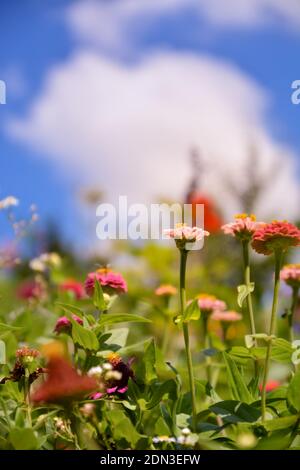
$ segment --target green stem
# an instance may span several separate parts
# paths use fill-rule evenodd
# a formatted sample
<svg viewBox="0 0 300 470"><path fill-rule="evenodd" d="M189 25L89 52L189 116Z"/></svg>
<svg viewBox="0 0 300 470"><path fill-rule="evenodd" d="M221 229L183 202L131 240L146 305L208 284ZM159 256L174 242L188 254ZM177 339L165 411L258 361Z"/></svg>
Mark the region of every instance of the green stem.
<svg viewBox="0 0 300 470"><path fill-rule="evenodd" d="M208 318L205 314L203 317L204 342L204 348L207 349L211 348L211 343L210 338L208 332ZM209 356L205 356L206 370L206 372L207 382L211 384L212 380L211 365L211 359Z"/></svg>
<svg viewBox="0 0 300 470"><path fill-rule="evenodd" d="M244 272L244 282L248 289L251 283L250 269L249 254L249 241L242 241L243 250ZM256 335L256 331L254 315L252 299L252 295L249 289L247 297L247 306L248 314L250 322L250 327L251 335ZM254 369L255 377L258 377L259 369L258 360L254 358ZM257 341L254 337L254 346L257 346Z"/></svg>
<svg viewBox="0 0 300 470"><path fill-rule="evenodd" d="M298 286L294 286L292 290L292 301L290 311L288 317L289 332L290 340L292 343L294 341L294 337L293 324L294 315L296 308L298 302L299 288Z"/></svg>
<svg viewBox="0 0 300 470"><path fill-rule="evenodd" d="M165 356L168 350L170 335L170 327L172 326L173 320L171 316L169 315L165 325L165 330L163 336L162 342L162 346L161 347L163 356Z"/></svg>
<svg viewBox="0 0 300 470"><path fill-rule="evenodd" d="M187 364L189 379L189 383L192 402L192 419L193 429L197 428L196 427L196 417L197 413L196 408L196 399L194 378L192 361L192 357L190 347L190 343L189 330L188 323L183 322L183 331L185 344L185 348ZM183 315L186 307L186 296L185 285L186 267L188 251L184 250L180 250L180 301L181 315Z"/></svg>
<svg viewBox="0 0 300 470"><path fill-rule="evenodd" d="M275 257L275 276L274 285L273 298L269 336L274 336L276 329L276 317L278 305L279 292L280 282L280 272L282 261L282 250L281 250L274 253ZM270 338L267 347L263 376L262 390L261 401L262 421L264 422L266 417L266 386L268 378L270 362L271 355L272 349L272 339Z"/></svg>

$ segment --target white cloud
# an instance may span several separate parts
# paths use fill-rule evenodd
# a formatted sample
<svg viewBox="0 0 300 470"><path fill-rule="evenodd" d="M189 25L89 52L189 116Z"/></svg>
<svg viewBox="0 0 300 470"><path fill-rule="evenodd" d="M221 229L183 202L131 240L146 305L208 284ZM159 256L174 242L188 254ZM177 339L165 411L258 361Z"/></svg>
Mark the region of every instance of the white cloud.
<svg viewBox="0 0 300 470"><path fill-rule="evenodd" d="M188 9L192 9L197 17L204 19L208 25L215 26L219 28L249 28L271 24L276 24L289 30L295 31L300 24L300 4L298 0L111 0L107 1L91 0L79 0L68 8L66 14L67 23L78 38L115 51L127 49L134 46L141 36L147 33L153 21L168 15L176 13L180 14Z"/></svg>
<svg viewBox="0 0 300 470"><path fill-rule="evenodd" d="M214 196L228 215L240 209L238 202L228 195L225 180L228 175L241 189L246 183L247 177L243 176L249 148L249 141L253 140L259 145L260 155L256 168L262 176L270 174L279 153L284 151L272 141L264 127L264 112L268 102L266 94L252 81L231 65L205 56L179 55L167 53L153 56L136 65L126 65L108 60L92 52L80 51L67 62L53 69L49 75L44 88L29 110L27 117L9 122L8 133L36 150L36 155L49 158L65 176L74 178L79 184L98 184L112 198L125 193L138 202L148 201L159 194L180 198L190 175L187 160L187 151L195 144L209 160L210 169L204 181L205 189ZM266 189L258 205L258 213L262 216L296 216L298 209L299 194L290 153L285 152L282 168L277 178Z"/></svg>

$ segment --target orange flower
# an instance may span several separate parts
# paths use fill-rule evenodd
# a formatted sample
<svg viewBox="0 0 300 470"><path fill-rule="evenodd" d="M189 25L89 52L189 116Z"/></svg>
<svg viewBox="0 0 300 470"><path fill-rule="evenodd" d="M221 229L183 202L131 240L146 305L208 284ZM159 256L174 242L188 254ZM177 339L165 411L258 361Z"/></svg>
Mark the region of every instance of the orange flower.
<svg viewBox="0 0 300 470"><path fill-rule="evenodd" d="M81 399L86 395L97 389L97 384L94 379L85 375L79 375L69 362L63 358L58 356L50 358L47 369L48 376L46 381L41 386L31 397L33 402L37 403L41 402L48 403L63 403L75 400Z"/></svg>
<svg viewBox="0 0 300 470"><path fill-rule="evenodd" d="M169 296L176 295L177 291L176 287L173 286L169 284L162 284L164 285L160 285L155 291L155 295L160 296Z"/></svg>

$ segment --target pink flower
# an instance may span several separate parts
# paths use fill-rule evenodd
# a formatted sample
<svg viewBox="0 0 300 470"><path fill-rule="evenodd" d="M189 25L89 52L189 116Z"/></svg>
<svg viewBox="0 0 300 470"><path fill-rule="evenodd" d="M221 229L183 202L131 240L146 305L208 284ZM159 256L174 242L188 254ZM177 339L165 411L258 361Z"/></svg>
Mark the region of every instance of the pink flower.
<svg viewBox="0 0 300 470"><path fill-rule="evenodd" d="M242 315L234 311L214 311L211 316L211 320L225 322L232 322L239 321L242 319Z"/></svg>
<svg viewBox="0 0 300 470"><path fill-rule="evenodd" d="M280 279L286 282L286 284L287 284L292 287L296 287L300 286L300 264L292 264L284 266L280 273Z"/></svg>
<svg viewBox="0 0 300 470"><path fill-rule="evenodd" d="M43 286L39 283L34 280L26 280L21 283L17 290L17 294L20 299L28 300L31 299L37 299L41 298L44 292Z"/></svg>
<svg viewBox="0 0 300 470"><path fill-rule="evenodd" d="M272 223L266 224L261 228L256 231L253 235L252 246L256 252L265 255L269 255L276 251L286 251L289 247L296 246L300 246L300 230L294 225L286 221L273 221Z"/></svg>
<svg viewBox="0 0 300 470"><path fill-rule="evenodd" d="M228 234L238 238L241 240L250 240L254 232L260 228L263 227L264 223L256 221L256 217L252 214L251 215L245 214L239 214L235 216L235 221L224 225L220 228L223 230L224 234Z"/></svg>
<svg viewBox="0 0 300 470"><path fill-rule="evenodd" d="M124 394L128 389L128 385L129 379L134 379L134 374L131 365L134 359L130 359L126 364L122 359L117 353L112 353L108 356L108 360L112 367L111 371L107 372L104 378L104 392L96 392L91 395L91 399L97 399L101 398L106 394L116 394L114 393ZM117 378L114 376L120 376Z"/></svg>
<svg viewBox="0 0 300 470"><path fill-rule="evenodd" d="M72 324L70 320L65 316L61 316L63 317L58 318L54 330L54 332L58 334L63 333L70 333L72 328ZM77 322L78 324L83 325L83 320L79 317L77 315L73 314L72 316L73 320Z"/></svg>
<svg viewBox="0 0 300 470"><path fill-rule="evenodd" d="M169 284L164 284L160 286L155 290L155 295L160 296L169 296L176 295L177 291L176 287L173 286Z"/></svg>
<svg viewBox="0 0 300 470"><path fill-rule="evenodd" d="M127 292L127 285L124 279L121 274L106 270L98 270L98 271L90 273L88 275L85 282L85 288L86 292L89 296L93 296L94 291L95 278L100 283L104 291L109 294L119 294Z"/></svg>
<svg viewBox="0 0 300 470"><path fill-rule="evenodd" d="M177 224L174 229L168 229L164 230L164 235L168 238L174 239L178 248L182 250L186 248L186 243L194 243L198 241L202 241L205 236L209 236L209 232L202 229L198 227L190 227L184 224Z"/></svg>
<svg viewBox="0 0 300 470"><path fill-rule="evenodd" d="M277 388L281 385L279 381L275 380L271 380L267 382L266 387L266 392L269 392ZM262 384L260 384L259 387L260 391L262 391Z"/></svg>
<svg viewBox="0 0 300 470"><path fill-rule="evenodd" d="M60 290L65 292L69 292L73 293L76 299L78 300L84 297L85 294L83 285L81 283L76 281L72 279L69 279L60 284L59 287Z"/></svg>
<svg viewBox="0 0 300 470"><path fill-rule="evenodd" d="M200 294L198 297L198 305L201 311L201 313L205 313L207 314L211 313L216 310L217 310L221 311L226 309L226 303L223 301L216 298L215 296L207 294Z"/></svg>

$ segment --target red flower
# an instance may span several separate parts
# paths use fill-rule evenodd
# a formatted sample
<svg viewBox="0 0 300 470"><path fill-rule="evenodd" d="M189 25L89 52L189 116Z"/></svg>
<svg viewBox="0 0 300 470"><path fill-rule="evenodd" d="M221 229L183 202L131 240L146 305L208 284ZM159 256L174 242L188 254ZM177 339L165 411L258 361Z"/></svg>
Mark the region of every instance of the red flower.
<svg viewBox="0 0 300 470"><path fill-rule="evenodd" d="M223 222L217 210L213 201L207 197L200 193L192 192L187 198L187 203L192 205L192 225L197 225L196 216L196 208L197 204L204 204L204 229L210 232L215 232L219 231Z"/></svg>
<svg viewBox="0 0 300 470"><path fill-rule="evenodd" d="M69 292L73 293L76 299L78 300L84 297L85 291L84 293L84 288L82 284L72 279L69 279L60 284L59 287L60 290L65 292Z"/></svg>
<svg viewBox="0 0 300 470"><path fill-rule="evenodd" d="M42 296L43 292L43 288L41 284L33 280L26 280L21 283L17 290L17 296L21 299L27 300L32 299L38 299Z"/></svg>
<svg viewBox="0 0 300 470"><path fill-rule="evenodd" d="M70 333L72 328L72 324L70 320L65 316L61 316L63 317L58 318L54 330L57 334L62 333ZM72 316L73 320L77 322L78 324L83 325L83 320L79 317L77 315L73 314Z"/></svg>
<svg viewBox="0 0 300 470"><path fill-rule="evenodd" d="M109 294L118 294L127 292L127 285L124 279L121 274L110 271L104 270L100 270L95 272L89 273L86 279L85 284L85 288L86 292L89 296L93 295L94 290L95 278L100 283L104 291Z"/></svg>
<svg viewBox="0 0 300 470"><path fill-rule="evenodd" d="M294 225L288 222L284 221L273 221L272 223L266 224L261 228L254 232L252 242L252 246L256 252L265 255L269 255L278 250L286 251L289 247L294 246L300 246L300 230Z"/></svg>
<svg viewBox="0 0 300 470"><path fill-rule="evenodd" d="M62 403L75 400L79 400L97 388L97 384L94 379L85 375L79 375L77 372L68 361L61 357L51 357L49 361L47 371L48 375L47 380L43 383L39 389L35 391L31 398L33 402L37 403L41 402L48 403Z"/></svg>
<svg viewBox="0 0 300 470"><path fill-rule="evenodd" d="M266 392L269 392L277 388L281 385L279 381L275 380L271 380L267 382L266 387ZM262 385L259 386L260 391L262 391Z"/></svg>

